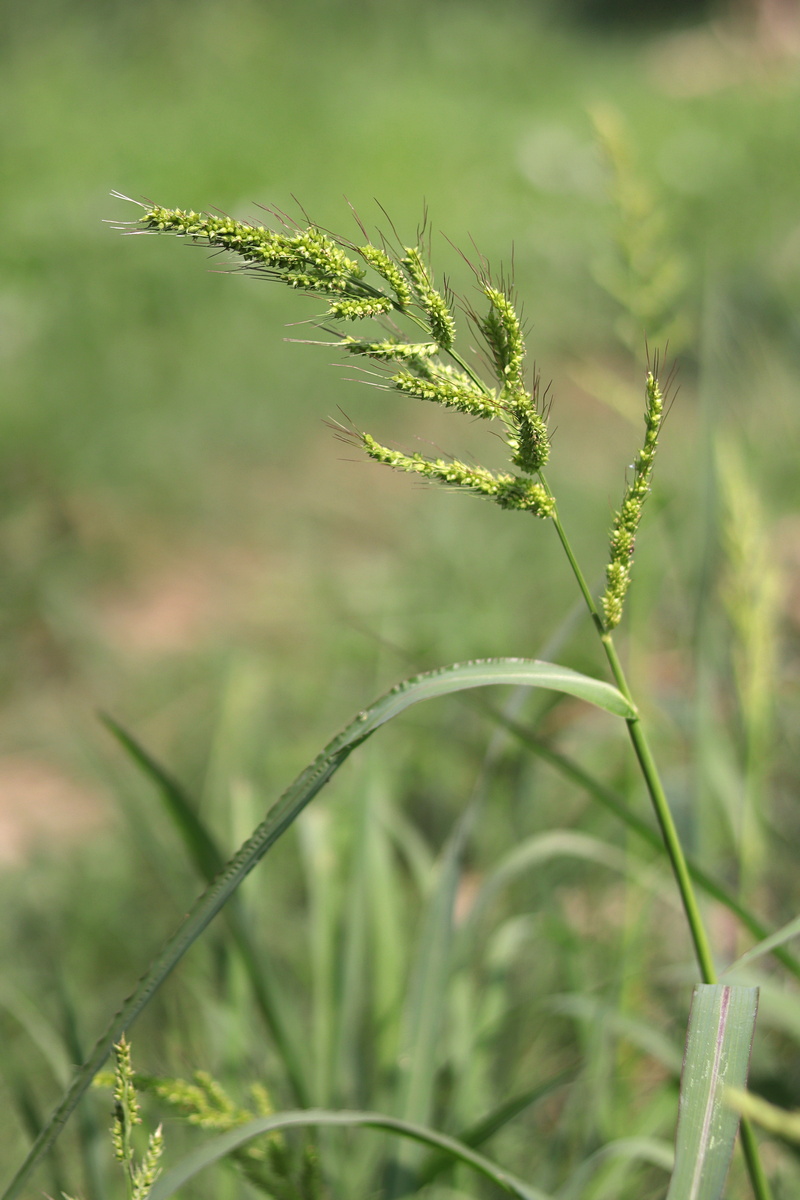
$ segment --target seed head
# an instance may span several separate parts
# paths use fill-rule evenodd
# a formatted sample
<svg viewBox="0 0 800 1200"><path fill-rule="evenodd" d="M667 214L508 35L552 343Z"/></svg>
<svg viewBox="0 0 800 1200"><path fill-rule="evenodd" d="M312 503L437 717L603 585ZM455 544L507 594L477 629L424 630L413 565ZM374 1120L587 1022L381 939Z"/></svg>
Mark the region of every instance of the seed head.
<svg viewBox="0 0 800 1200"><path fill-rule="evenodd" d="M327 315L338 319L353 320L379 316L391 311L392 303L388 297L360 297L358 298L345 298L331 301Z"/></svg>
<svg viewBox="0 0 800 1200"><path fill-rule="evenodd" d="M442 351L448 351L453 348L455 341L455 322L445 298L434 288L428 272L418 248L406 248L402 264L410 279L415 293L428 319L432 333Z"/></svg>
<svg viewBox="0 0 800 1200"><path fill-rule="evenodd" d="M398 307L404 311L412 302L413 296L407 280L400 265L384 251L373 245L368 244L359 248L359 253L367 263L371 267L391 286L396 296Z"/></svg>
<svg viewBox="0 0 800 1200"><path fill-rule="evenodd" d="M431 401L481 418L490 418L502 416L504 411L498 402L494 393L478 386L465 373L432 367L430 373L424 379L405 370L391 377L391 381L397 390L420 399Z"/></svg>
<svg viewBox="0 0 800 1200"><path fill-rule="evenodd" d="M622 616L625 596L630 585L636 532L641 518L643 505L650 488L653 466L661 424L663 420L663 397L657 377L650 370L646 380L645 431L644 443L633 465L634 476L626 491L620 508L615 517L610 540L610 560L607 570L607 587L601 602L607 629L618 626Z"/></svg>
<svg viewBox="0 0 800 1200"><path fill-rule="evenodd" d="M457 460L430 459L418 453L408 454L382 446L366 432L358 436L368 456L375 461L404 472L411 473L489 498L503 508L530 512L541 518L551 517L555 510L555 501L542 486L512 475L496 475L483 467L467 465Z"/></svg>

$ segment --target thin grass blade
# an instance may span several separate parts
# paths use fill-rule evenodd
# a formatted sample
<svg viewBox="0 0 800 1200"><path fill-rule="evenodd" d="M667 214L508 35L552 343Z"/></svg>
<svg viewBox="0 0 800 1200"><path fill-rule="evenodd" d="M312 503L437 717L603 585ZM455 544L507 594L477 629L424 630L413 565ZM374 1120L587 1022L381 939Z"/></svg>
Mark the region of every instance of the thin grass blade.
<svg viewBox="0 0 800 1200"><path fill-rule="evenodd" d="M781 947L794 938L800 936L800 917L796 917L778 930L755 945L727 968L725 974L729 974L748 966L759 958Z"/></svg>
<svg viewBox="0 0 800 1200"><path fill-rule="evenodd" d="M473 1149L477 1149L519 1115L575 1077L575 1069L567 1069L536 1086L505 1101L459 1135L457 1141ZM428 1156L417 1172L417 1182L420 1188L430 1183L442 1173L455 1164L451 1155L438 1151Z"/></svg>
<svg viewBox="0 0 800 1200"><path fill-rule="evenodd" d="M408 1001L404 1015L399 1061L404 1065L404 1078L401 1084L402 1114L405 1120L425 1125L430 1118L439 1059L437 1053L445 1009L453 939L453 914L464 849L479 807L479 799L474 798L457 821L441 856L434 887L425 912L412 970ZM415 1183L411 1190L416 1191L416 1170L418 1155L401 1151L391 1165L387 1179L386 1192L389 1197L407 1193L412 1175Z"/></svg>

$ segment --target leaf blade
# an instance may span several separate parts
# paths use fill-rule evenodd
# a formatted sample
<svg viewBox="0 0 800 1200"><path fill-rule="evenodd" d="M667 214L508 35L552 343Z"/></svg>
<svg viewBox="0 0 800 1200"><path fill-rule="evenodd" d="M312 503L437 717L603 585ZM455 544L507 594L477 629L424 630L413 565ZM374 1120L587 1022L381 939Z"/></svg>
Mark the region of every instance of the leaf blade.
<svg viewBox="0 0 800 1200"><path fill-rule="evenodd" d="M684 1061L674 1170L666 1200L718 1200L722 1196L740 1119L724 1099L727 1088L745 1088L758 1003L758 989L716 984L697 986L691 1009Z"/></svg>
<svg viewBox="0 0 800 1200"><path fill-rule="evenodd" d="M252 1121L211 1140L157 1180L147 1200L166 1200L202 1170L253 1138L280 1129L311 1126L358 1126L382 1129L446 1152L491 1180L506 1192L523 1200L553 1200L547 1194L527 1184L457 1140L432 1129L380 1113L318 1110L306 1110L277 1114Z"/></svg>
<svg viewBox="0 0 800 1200"><path fill-rule="evenodd" d="M294 780L253 833L200 897L116 1014L75 1077L3 1193L2 1200L14 1200L36 1164L53 1143L119 1037L127 1030L187 951L259 861L336 772L353 750L384 724L415 703L472 688L501 684L523 685L567 692L627 720L636 717L636 710L614 686L555 664L517 658L496 658L456 664L403 681L355 717Z"/></svg>

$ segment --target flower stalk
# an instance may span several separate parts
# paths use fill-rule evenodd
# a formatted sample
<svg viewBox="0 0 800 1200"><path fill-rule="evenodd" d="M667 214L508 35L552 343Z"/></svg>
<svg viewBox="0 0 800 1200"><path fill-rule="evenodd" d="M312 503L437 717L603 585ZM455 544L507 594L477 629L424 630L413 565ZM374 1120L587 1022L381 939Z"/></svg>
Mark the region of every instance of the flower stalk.
<svg viewBox="0 0 800 1200"><path fill-rule="evenodd" d="M404 247L399 254L369 242L359 247L331 237L314 226L277 232L224 217L211 217L181 210L142 206L146 211L130 232L166 232L238 254L246 269L327 299L328 308L322 319L351 321L379 319L384 327L380 337L341 336L333 344L349 355L361 355L374 364L383 388L481 418L500 422L513 473L499 473L483 466L388 448L366 432L339 428L340 435L359 445L370 459L388 467L490 499L498 505L552 521L601 642L617 688L635 706L612 636L623 615L625 599L631 583L635 540L651 479L664 413L664 398L656 365L647 373L645 387L645 436L612 528L605 591L598 605L575 556L543 473L550 453L550 440L537 378L526 382L526 349L522 323L508 285L496 285L484 270L476 270L478 292L488 308L483 314L464 306L483 342L494 383L488 385L456 349L457 329L450 290L437 290L419 247ZM657 820L678 889L702 980L711 985L717 978L711 948L675 823L639 713L626 719L631 744ZM743 1122L742 1141L755 1194L762 1200L770 1196L751 1129ZM406 318L424 338L402 339L388 319Z"/></svg>

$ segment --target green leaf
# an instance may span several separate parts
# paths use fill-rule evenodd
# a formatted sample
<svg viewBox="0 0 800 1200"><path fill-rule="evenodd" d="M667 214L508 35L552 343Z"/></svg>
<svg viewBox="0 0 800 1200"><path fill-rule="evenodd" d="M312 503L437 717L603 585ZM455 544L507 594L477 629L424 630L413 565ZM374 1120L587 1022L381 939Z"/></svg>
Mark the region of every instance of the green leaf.
<svg viewBox="0 0 800 1200"><path fill-rule="evenodd" d="M468 1129L460 1133L458 1140L474 1150L502 1129L518 1115L575 1077L575 1069L568 1068L536 1086L505 1100ZM437 1151L428 1156L417 1173L416 1182L420 1189L431 1182L445 1170L453 1165L452 1157Z"/></svg>
<svg viewBox="0 0 800 1200"><path fill-rule="evenodd" d="M464 690L496 684L509 684L543 688L573 695L620 717L632 719L638 715L635 706L613 685L556 664L519 658L495 658L457 664L418 676L399 685L372 708L381 708L379 724L390 719L411 703ZM412 686L415 690L414 699L408 699L406 690Z"/></svg>
<svg viewBox="0 0 800 1200"><path fill-rule="evenodd" d="M166 1200L204 1169L254 1138L273 1131L294 1127L338 1126L343 1127L359 1126L385 1130L447 1153L455 1160L464 1163L493 1182L505 1192L522 1200L553 1200L547 1194L527 1184L455 1139L422 1126L378 1113L317 1110L287 1112L252 1121L211 1140L161 1177L151 1190L148 1200Z"/></svg>
<svg viewBox="0 0 800 1200"><path fill-rule="evenodd" d="M758 999L758 989L718 985L699 985L695 992L690 1015L682 1077L675 1164L666 1200L718 1200L722 1196L737 1133L739 1117L725 1101L726 1089L746 1087Z"/></svg>
<svg viewBox="0 0 800 1200"><path fill-rule="evenodd" d="M755 945L726 969L726 975L738 970L750 964L754 961L778 948L782 947L788 941L800 936L800 917L796 917L779 929Z"/></svg>
<svg viewBox="0 0 800 1200"><path fill-rule="evenodd" d="M524 685L563 692L579 697L613 714L630 720L636 716L636 709L614 686L557 665L518 658L497 658L452 665L404 681L359 713L294 780L250 837L199 898L110 1023L37 1138L24 1161L3 1194L2 1200L14 1200L37 1162L55 1141L63 1126L122 1033L127 1030L190 947L227 902L243 880L341 766L354 749L388 721L416 703L468 689L500 684Z"/></svg>

